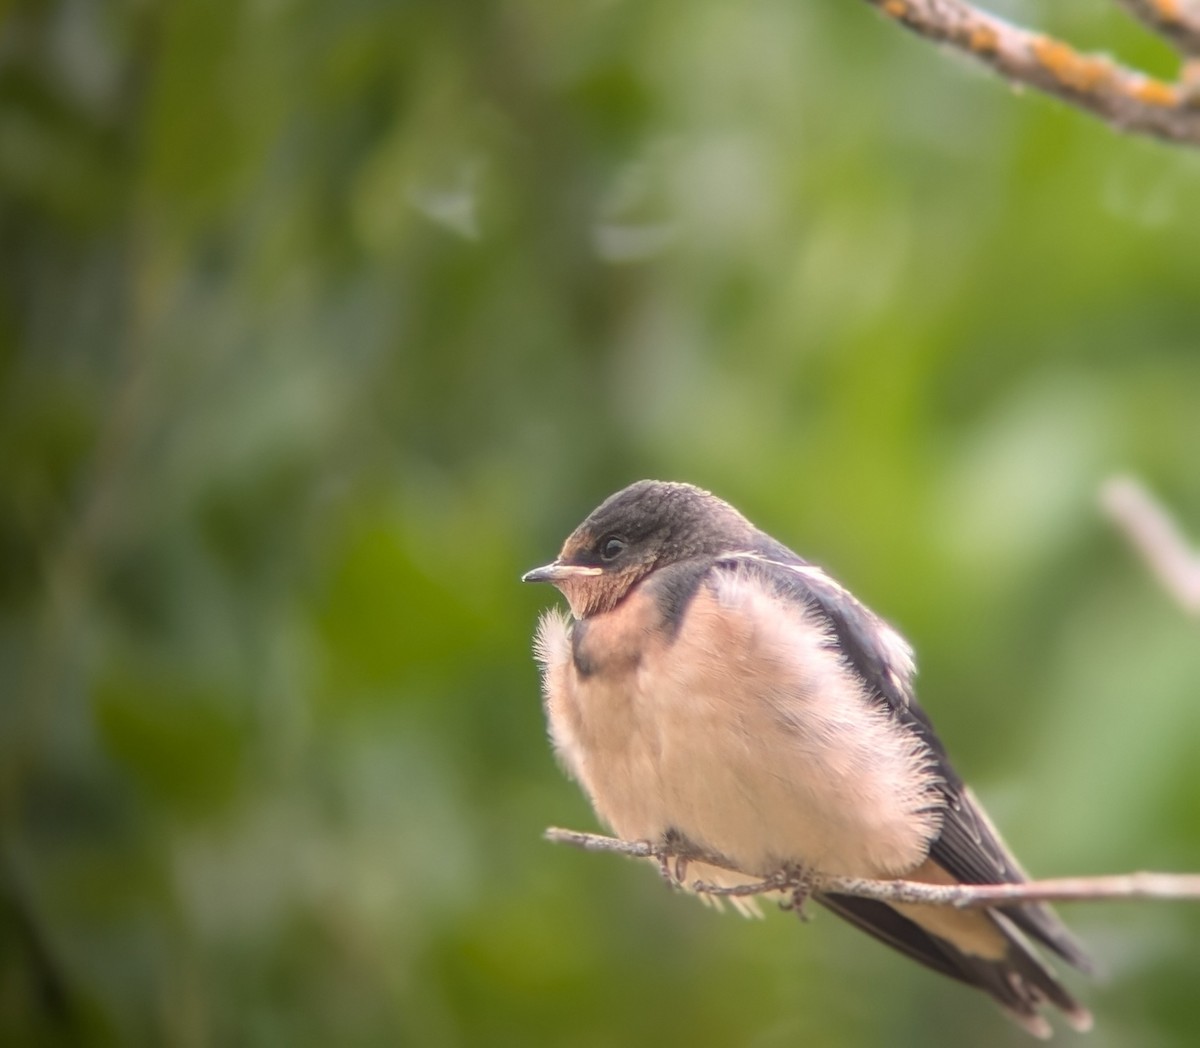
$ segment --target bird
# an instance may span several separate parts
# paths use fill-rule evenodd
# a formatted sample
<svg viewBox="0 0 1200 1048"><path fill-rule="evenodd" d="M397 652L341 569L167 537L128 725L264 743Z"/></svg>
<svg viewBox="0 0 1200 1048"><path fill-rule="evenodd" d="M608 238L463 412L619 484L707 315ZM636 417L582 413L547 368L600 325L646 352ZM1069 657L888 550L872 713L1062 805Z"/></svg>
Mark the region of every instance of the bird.
<svg viewBox="0 0 1200 1048"><path fill-rule="evenodd" d="M693 865L707 883L728 886L794 869L826 875L947 884L1023 883L1028 877L955 767L914 692L915 660L907 640L823 570L758 528L729 503L691 484L643 479L609 496L569 535L555 561L525 573L523 581L553 583L570 607L542 612L534 640L550 742L564 771L582 787L600 820L624 841L644 841L673 854L721 856L722 867ZM1039 1039L1053 1033L1045 1011L1056 1008L1076 1031L1090 1029L1093 1016L1067 989L1034 944L1085 973L1094 970L1087 952L1048 905L1025 902L987 910L891 903L815 889L814 901L916 962L989 995L1010 1018Z"/></svg>

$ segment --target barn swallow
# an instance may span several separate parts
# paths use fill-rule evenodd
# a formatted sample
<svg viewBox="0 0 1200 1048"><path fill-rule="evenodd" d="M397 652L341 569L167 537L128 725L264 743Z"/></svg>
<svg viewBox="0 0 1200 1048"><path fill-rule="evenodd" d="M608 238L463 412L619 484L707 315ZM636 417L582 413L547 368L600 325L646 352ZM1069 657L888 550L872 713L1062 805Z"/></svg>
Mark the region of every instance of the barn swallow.
<svg viewBox="0 0 1200 1048"><path fill-rule="evenodd" d="M571 616L554 609L541 615L535 643L551 740L565 771L584 788L599 818L621 838L726 858L745 878L710 866L692 867L707 881L730 886L793 868L845 876L948 884L1022 883L1026 875L953 765L913 691L913 650L899 634L823 571L754 526L730 504L692 485L641 480L608 498L568 537L556 561L525 574L524 582L552 582L569 602ZM1088 1030L1093 1019L1031 946L1034 941L1081 970L1092 970L1088 956L1048 905L1020 904L985 910L888 903L817 891L819 904L917 962L989 994L1011 1018L1039 1038L1052 1033L1042 1006L1053 1005L1076 1030Z"/></svg>

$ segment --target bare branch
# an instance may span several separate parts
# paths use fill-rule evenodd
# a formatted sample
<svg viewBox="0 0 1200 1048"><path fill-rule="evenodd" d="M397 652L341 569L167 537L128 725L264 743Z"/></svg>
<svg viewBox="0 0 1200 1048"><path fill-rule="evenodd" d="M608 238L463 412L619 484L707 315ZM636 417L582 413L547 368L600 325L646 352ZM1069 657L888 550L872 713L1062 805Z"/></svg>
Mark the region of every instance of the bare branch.
<svg viewBox="0 0 1200 1048"><path fill-rule="evenodd" d="M1139 872L1123 875L1054 879L1013 884L975 885L939 885L900 880L875 880L783 870L773 876L735 887L718 886L696 881L688 886L697 893L721 896L742 896L776 892L833 893L892 903L924 904L960 908L986 908L1033 901L1062 902L1146 898L1200 901L1200 875ZM595 852L609 852L637 858L654 858L664 865L679 859L699 862L750 877L724 857L690 849L683 853L644 841L626 841L601 835L551 828L543 834L547 840Z"/></svg>
<svg viewBox="0 0 1200 1048"><path fill-rule="evenodd" d="M1175 49L1183 54L1200 56L1200 4L1193 0L1117 0L1149 28L1163 36Z"/></svg>
<svg viewBox="0 0 1200 1048"><path fill-rule="evenodd" d="M1161 80L1120 65L1106 56L1082 53L1055 38L1021 28L969 5L963 0L867 0L889 17L925 39L948 45L976 59L1014 83L1033 87L1096 115L1118 130L1143 134L1200 147L1200 106L1190 85ZM1191 10L1169 0L1143 0L1130 7ZM1191 24L1181 15L1180 27Z"/></svg>
<svg viewBox="0 0 1200 1048"><path fill-rule="evenodd" d="M1200 616L1200 552L1193 550L1169 514L1140 483L1130 477L1111 478L1101 489L1101 502L1110 517L1123 532L1167 591L1188 614Z"/></svg>

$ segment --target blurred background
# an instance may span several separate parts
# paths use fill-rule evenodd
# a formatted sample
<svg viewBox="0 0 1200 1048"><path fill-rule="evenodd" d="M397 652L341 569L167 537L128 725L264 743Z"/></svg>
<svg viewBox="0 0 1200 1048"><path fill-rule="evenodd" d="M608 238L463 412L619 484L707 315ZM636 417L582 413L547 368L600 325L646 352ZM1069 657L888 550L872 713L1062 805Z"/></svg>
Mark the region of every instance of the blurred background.
<svg viewBox="0 0 1200 1048"><path fill-rule="evenodd" d="M1200 645L1198 635L1097 510L1098 485L1118 470L1140 475L1200 537L1200 154L1118 135L1092 119L999 82L899 31L864 4L713 0L395 0L15 0L0 8L0 1042L15 1045L819 1046L1028 1044L983 998L914 966L827 915L746 922L666 891L651 868L543 844L544 826L599 827L547 749L529 637L554 592L518 584L608 492L645 475L711 487L841 580L911 637L920 655L922 701L1022 860L1038 875L1200 868ZM1090 1047L1200 1042L1200 907L1140 902L1071 907L1067 914L1109 974L1102 984L1066 977L1098 1016ZM1173 77L1171 54L1107 4L1005 5L1005 10Z"/></svg>

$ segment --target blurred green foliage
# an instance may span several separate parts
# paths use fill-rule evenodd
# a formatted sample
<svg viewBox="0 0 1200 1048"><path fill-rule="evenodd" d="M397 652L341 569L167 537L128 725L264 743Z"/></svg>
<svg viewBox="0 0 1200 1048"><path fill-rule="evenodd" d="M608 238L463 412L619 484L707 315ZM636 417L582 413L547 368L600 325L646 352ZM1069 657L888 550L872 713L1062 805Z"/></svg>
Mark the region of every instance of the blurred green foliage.
<svg viewBox="0 0 1200 1048"><path fill-rule="evenodd" d="M1018 96L851 4L784 2L353 0L14 0L0 10L0 1042L16 1045L917 1045L1020 1045L1024 1037L977 997L912 966L827 917L743 922L665 892L650 869L541 844L544 825L595 826L546 748L529 637L549 594L517 584L607 492L644 475L710 486L849 584L917 643L924 703L1018 851L1039 874L1200 867L1200 648L1196 633L1097 514L1097 484L1116 469L1141 474L1200 532L1199 156L1129 138L1040 97ZM1196 909L1144 903L1071 910L1111 978L1079 989L1098 1014L1089 1045L1194 1045L1200 1037ZM1167 70L1164 51L1106 5L1065 5L1051 28Z"/></svg>

